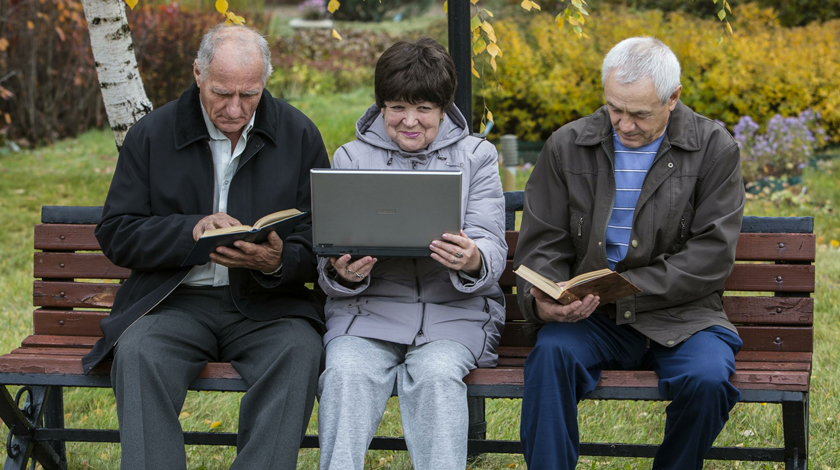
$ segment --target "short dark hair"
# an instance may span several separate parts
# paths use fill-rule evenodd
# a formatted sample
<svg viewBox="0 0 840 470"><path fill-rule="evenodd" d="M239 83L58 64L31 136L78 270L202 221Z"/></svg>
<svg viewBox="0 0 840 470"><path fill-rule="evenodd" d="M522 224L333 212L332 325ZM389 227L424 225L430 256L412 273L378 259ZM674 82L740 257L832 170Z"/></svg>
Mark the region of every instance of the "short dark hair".
<svg viewBox="0 0 840 470"><path fill-rule="evenodd" d="M415 43L399 41L388 48L377 61L374 82L376 104L381 108L385 108L385 101L405 101L412 103L427 101L435 103L446 113L453 102L457 81L454 62L445 48L432 38L422 38Z"/></svg>

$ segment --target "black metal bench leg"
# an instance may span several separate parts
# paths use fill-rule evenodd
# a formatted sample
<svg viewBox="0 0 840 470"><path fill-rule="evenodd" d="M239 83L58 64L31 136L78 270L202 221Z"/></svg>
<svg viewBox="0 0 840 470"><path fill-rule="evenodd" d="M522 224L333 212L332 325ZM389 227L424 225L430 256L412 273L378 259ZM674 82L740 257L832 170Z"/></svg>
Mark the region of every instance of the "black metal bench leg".
<svg viewBox="0 0 840 470"><path fill-rule="evenodd" d="M809 399L807 394L802 402L782 402L785 455L785 470L808 470L808 434L809 430L808 409Z"/></svg>
<svg viewBox="0 0 840 470"><path fill-rule="evenodd" d="M0 419L9 426L10 431L7 437L5 449L7 456L3 469L12 470L24 470L31 458L37 460L45 470L67 470L61 464L57 453L45 442L36 441L34 437L36 425L42 421L45 408L45 403L50 391L48 387L21 387L13 399L6 386L1 386L0 391ZM21 401L25 396L25 400L21 406Z"/></svg>
<svg viewBox="0 0 840 470"><path fill-rule="evenodd" d="M468 404L469 418L468 439L473 440L485 440L487 427L485 416L485 398L468 397L467 400ZM475 452L469 451L469 458L474 458L479 456L480 454Z"/></svg>
<svg viewBox="0 0 840 470"><path fill-rule="evenodd" d="M44 427L54 429L64 429L63 387L58 386L50 386L44 412ZM66 454L65 441L49 441L50 445L58 456L59 464L62 469L66 469Z"/></svg>

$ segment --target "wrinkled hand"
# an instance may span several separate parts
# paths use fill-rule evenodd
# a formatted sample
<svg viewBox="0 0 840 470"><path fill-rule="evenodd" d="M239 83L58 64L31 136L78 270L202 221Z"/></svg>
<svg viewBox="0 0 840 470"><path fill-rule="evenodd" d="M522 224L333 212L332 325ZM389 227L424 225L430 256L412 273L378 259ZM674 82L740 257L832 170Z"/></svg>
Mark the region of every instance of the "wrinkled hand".
<svg viewBox="0 0 840 470"><path fill-rule="evenodd" d="M600 297L589 294L582 300L575 301L567 305L563 305L552 298L536 287L532 287L529 292L534 296L536 303L536 312L538 317L545 322L576 322L584 319L590 316L599 304ZM562 282L557 284L562 287L566 283Z"/></svg>
<svg viewBox="0 0 840 470"><path fill-rule="evenodd" d="M366 256L351 263L352 258L350 254L346 254L338 258L334 257L329 258L329 261L338 274L341 279L350 284L354 284L362 281L371 271L377 259L370 256Z"/></svg>
<svg viewBox="0 0 840 470"><path fill-rule="evenodd" d="M463 271L466 274L474 277L479 275L482 263L480 251L473 240L471 239L461 229L460 236L446 233L442 235L443 240L434 240L430 246L432 252L431 257L443 265L451 269Z"/></svg>
<svg viewBox="0 0 840 470"><path fill-rule="evenodd" d="M196 241L203 235L205 231L220 228L242 225L238 220L227 214L222 212L209 215L203 218L197 223L192 232L194 240Z"/></svg>
<svg viewBox="0 0 840 470"><path fill-rule="evenodd" d="M218 247L210 256L211 261L230 268L244 268L256 270L265 273L274 272L282 262L283 240L274 232L270 232L267 241L261 244L254 244L239 240L234 243L234 248L228 247Z"/></svg>

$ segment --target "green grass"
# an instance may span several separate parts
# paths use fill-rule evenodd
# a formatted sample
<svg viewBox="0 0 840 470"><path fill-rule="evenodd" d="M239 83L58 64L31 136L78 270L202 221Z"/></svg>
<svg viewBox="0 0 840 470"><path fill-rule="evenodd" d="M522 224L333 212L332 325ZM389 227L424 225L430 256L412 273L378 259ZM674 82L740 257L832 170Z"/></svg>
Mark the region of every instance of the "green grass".
<svg viewBox="0 0 840 470"><path fill-rule="evenodd" d="M96 130L45 148L0 156L0 213L4 214L0 244L0 353L16 348L32 330L32 267L33 225L38 222L41 205L100 205L104 200L116 160L115 149L110 132ZM814 215L819 243L815 305L815 350L810 413L812 469L840 469L837 444L840 440L840 365L840 312L840 251L831 247L831 241L840 239L837 215L827 209L840 207L840 194L835 183L840 161L833 160L805 172L808 200L775 201L759 198L748 201L747 213L755 215ZM664 403L586 401L579 406L582 440L658 443L664 424ZM370 88L343 95L293 101L320 127L330 154L340 145L354 138L354 121L373 100ZM716 444L730 446L782 445L781 416L779 405L738 404ZM187 430L235 432L240 394L190 392L181 418ZM110 390L67 389L65 422L68 427L117 428L114 400ZM68 457L70 469L118 469L120 450L117 444L68 443ZM488 436L493 439L518 439L519 419L519 400L487 400ZM191 446L188 450L188 469L227 469L236 454L232 448ZM650 459L614 459L582 457L579 469L650 469ZM406 452L371 451L367 454L369 468L411 469L410 461ZM474 470L525 468L521 455L485 456L469 463ZM401 434L398 405L391 399L378 434L396 437ZM779 464L709 461L705 469L782 469ZM298 469L317 469L318 450L301 450ZM315 415L308 433L317 432ZM526 178L521 175L518 185L523 186ZM794 188L791 194L800 194L802 188Z"/></svg>

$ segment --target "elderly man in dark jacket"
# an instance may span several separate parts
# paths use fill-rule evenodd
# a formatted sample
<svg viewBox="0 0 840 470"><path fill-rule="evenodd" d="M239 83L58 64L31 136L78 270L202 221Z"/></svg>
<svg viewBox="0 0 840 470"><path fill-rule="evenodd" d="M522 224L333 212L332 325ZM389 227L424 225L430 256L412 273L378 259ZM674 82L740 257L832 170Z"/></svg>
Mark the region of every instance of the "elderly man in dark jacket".
<svg viewBox="0 0 840 470"><path fill-rule="evenodd" d="M680 64L667 46L653 38L632 38L621 42L605 57L602 73L607 105L587 117L562 127L547 141L527 185L523 217L514 266L525 265L556 281L565 281L578 274L610 267L640 288L642 292L603 306L596 295L563 306L521 279L518 285L519 303L526 318L539 327L536 346L526 361L521 436L526 462L534 469L574 469L580 452L576 403L596 388L602 369L651 368L658 373L660 392L671 402L667 408L664 440L655 457L653 469L702 469L703 459L741 394L727 380L735 369L734 356L743 344L723 311L721 297L725 280L732 269L745 199L737 144L723 127L695 113L680 102Z"/></svg>
<svg viewBox="0 0 840 470"><path fill-rule="evenodd" d="M309 169L330 166L324 144L314 124L296 109L273 97L263 89L271 68L267 41L250 28L217 26L204 37L193 69L197 83L177 99L144 117L127 133L96 235L106 255L116 264L133 270L119 291L110 316L100 323L104 336L84 360L85 373L113 354L111 378L117 401L122 451L122 469L186 469L184 441L178 418L189 385L209 361L229 361L250 387L241 401L236 459L231 469L295 469L299 446L311 413L323 351L321 344L322 310L304 283L316 276L316 259L311 250L311 218L303 220L284 241L274 234L262 245L239 241L234 248L218 248L207 265L181 266L196 239L209 229L252 223L259 217L288 208L310 211Z"/></svg>

